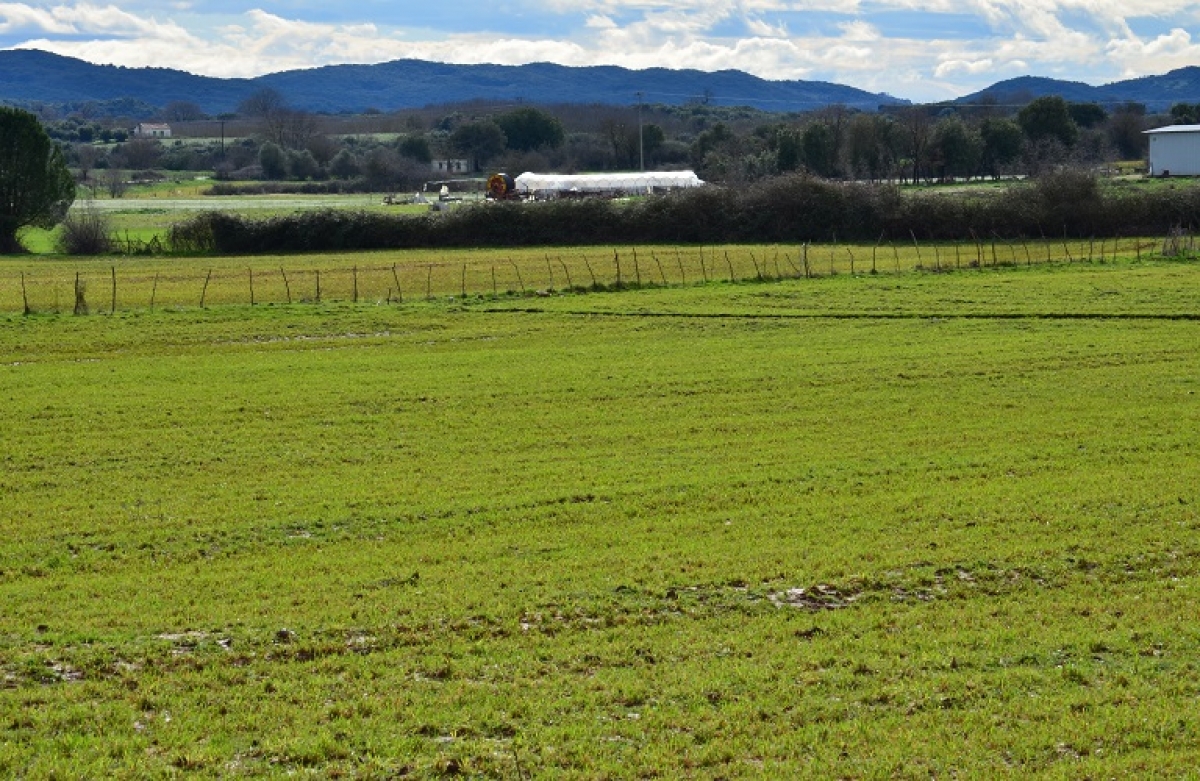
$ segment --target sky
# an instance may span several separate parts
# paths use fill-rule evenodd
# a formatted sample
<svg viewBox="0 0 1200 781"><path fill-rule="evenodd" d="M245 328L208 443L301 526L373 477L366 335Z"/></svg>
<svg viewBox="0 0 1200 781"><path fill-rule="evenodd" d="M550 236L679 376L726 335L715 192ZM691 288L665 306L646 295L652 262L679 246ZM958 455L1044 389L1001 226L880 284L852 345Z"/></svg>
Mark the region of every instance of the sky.
<svg viewBox="0 0 1200 781"><path fill-rule="evenodd" d="M104 64L168 67L208 76L240 77L333 64L367 64L405 58L464 64L552 62L570 66L615 65L636 69L656 67L744 71L766 79L827 81L923 102L960 97L1009 78L1031 74L1098 85L1200 63L1200 0L420 0L357 0L348 4L329 0L119 0L115 2L0 2L0 49L34 48Z"/></svg>

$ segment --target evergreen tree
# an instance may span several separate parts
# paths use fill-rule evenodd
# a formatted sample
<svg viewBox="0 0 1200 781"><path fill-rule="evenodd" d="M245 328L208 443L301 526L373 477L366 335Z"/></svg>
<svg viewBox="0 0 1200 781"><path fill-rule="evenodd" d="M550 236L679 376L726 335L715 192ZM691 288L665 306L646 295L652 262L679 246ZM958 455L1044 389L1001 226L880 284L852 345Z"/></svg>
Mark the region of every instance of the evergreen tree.
<svg viewBox="0 0 1200 781"><path fill-rule="evenodd" d="M264 178L270 180L281 180L287 177L288 171L288 162L287 155L281 147L271 142L265 142L259 149L259 165L261 166Z"/></svg>
<svg viewBox="0 0 1200 781"><path fill-rule="evenodd" d="M17 238L18 231L26 227L52 228L64 219L75 197L75 182L68 168L61 148L50 139L35 115L15 108L0 107L0 254L20 252L23 248Z"/></svg>
<svg viewBox="0 0 1200 781"><path fill-rule="evenodd" d="M1067 102L1059 96L1045 96L1033 100L1018 112L1018 122L1028 138L1032 141L1051 139L1060 143L1065 147L1072 147L1078 138L1078 127L1072 117Z"/></svg>
<svg viewBox="0 0 1200 781"><path fill-rule="evenodd" d="M537 149L561 147L565 139L565 131L560 121L553 115L532 107L522 107L496 117L495 122L504 132L508 148L520 151L532 151Z"/></svg>

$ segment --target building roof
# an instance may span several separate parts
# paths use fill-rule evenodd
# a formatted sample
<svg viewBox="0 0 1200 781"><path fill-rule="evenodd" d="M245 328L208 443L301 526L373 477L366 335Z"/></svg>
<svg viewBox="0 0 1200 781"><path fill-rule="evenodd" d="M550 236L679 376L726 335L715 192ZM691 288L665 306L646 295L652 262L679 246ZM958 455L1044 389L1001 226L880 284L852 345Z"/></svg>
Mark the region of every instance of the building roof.
<svg viewBox="0 0 1200 781"><path fill-rule="evenodd" d="M1157 134L1180 133L1200 133L1200 125L1172 125L1143 131L1144 134Z"/></svg>
<svg viewBox="0 0 1200 781"><path fill-rule="evenodd" d="M525 192L536 191L551 191L608 192L612 191L643 192L652 188L673 188L701 186L703 182L691 171L671 172L636 172L630 173L569 175L525 173L515 178L517 189Z"/></svg>

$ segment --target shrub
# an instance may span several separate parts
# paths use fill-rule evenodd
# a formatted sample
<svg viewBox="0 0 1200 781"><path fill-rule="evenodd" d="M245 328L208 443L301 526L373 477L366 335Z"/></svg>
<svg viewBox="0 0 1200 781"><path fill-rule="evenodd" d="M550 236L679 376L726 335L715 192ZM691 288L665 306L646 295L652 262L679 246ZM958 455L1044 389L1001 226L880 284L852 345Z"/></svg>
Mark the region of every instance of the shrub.
<svg viewBox="0 0 1200 781"><path fill-rule="evenodd" d="M93 205L89 204L82 209L78 209L69 213L62 223L56 242L59 252L71 255L99 255L108 254L113 251L113 243L111 226L107 216L97 210Z"/></svg>
<svg viewBox="0 0 1200 781"><path fill-rule="evenodd" d="M167 245L174 252L182 254L203 254L215 251L216 247L213 229L214 219L225 216L217 213L202 213L189 219L173 224L168 234Z"/></svg>
<svg viewBox="0 0 1200 781"><path fill-rule="evenodd" d="M254 253L444 247L659 243L786 243L838 241L952 241L1070 235L1074 237L1161 234L1175 225L1192 228L1200 211L1200 188L1107 190L1084 171L1060 171L995 192L902 193L892 185L841 183L795 174L760 182L742 192L712 185L629 202L598 199L564 199L540 203L495 202L467 204L437 214L409 215L326 210L256 220L217 213L200 215L173 227L169 244L175 252ZM291 185L325 192L357 183L333 181Z"/></svg>

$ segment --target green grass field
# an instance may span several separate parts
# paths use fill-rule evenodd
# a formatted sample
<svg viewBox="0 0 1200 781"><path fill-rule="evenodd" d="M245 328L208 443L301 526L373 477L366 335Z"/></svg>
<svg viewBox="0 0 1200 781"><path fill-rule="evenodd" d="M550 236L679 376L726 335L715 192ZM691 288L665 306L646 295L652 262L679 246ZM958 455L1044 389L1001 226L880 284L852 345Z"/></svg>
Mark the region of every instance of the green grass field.
<svg viewBox="0 0 1200 781"><path fill-rule="evenodd" d="M210 776L591 778L1190 777L1200 765L1200 626L1196 625L1200 508L1200 265L1129 258L1115 261L665 287L596 294L369 302L119 308L114 315L0 314L0 775L28 778Z"/></svg>

